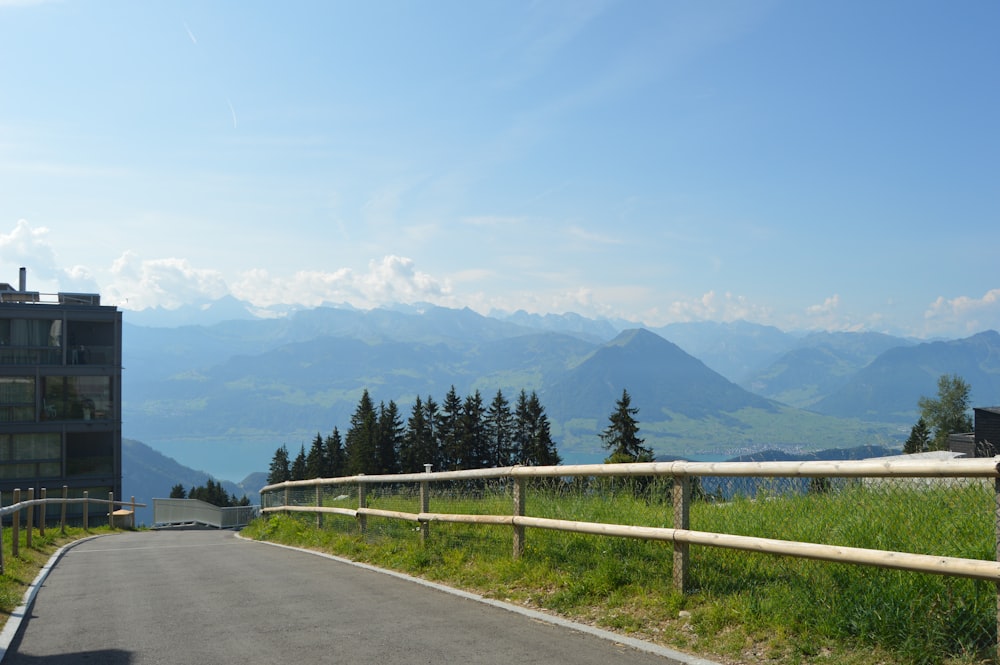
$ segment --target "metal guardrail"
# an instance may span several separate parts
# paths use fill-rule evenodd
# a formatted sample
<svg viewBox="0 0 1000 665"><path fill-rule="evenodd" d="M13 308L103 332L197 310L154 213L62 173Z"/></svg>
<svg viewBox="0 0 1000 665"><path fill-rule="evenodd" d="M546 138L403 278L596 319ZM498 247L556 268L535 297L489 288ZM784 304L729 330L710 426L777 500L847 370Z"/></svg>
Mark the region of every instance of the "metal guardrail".
<svg viewBox="0 0 1000 665"><path fill-rule="evenodd" d="M222 508L196 499L159 499L153 498L154 511L153 528L162 528L192 525L201 525L220 529L241 527L250 523L259 513L259 506L243 506Z"/></svg>

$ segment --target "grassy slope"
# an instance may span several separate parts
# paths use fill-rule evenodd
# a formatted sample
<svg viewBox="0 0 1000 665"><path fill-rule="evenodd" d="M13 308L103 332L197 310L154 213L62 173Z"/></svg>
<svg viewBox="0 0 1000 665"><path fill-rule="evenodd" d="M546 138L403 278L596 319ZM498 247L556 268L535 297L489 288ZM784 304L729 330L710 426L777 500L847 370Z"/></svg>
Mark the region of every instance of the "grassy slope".
<svg viewBox="0 0 1000 665"><path fill-rule="evenodd" d="M422 547L412 524L369 518L368 536L360 538L353 520L327 517L327 529L316 530L313 517L274 517L251 524L244 534L331 552L583 621L728 663L835 663L930 664L990 662L996 645L996 589L989 583L708 548L692 548L692 592L682 596L671 587L672 549L664 543L529 530L524 557L512 560L510 528L431 524L431 540ZM989 492L941 493L925 490L888 494L863 487L852 491L779 498L765 502L742 499L721 504L698 502L692 508L692 529L973 558L992 559L991 496ZM530 497L529 514L556 518L669 527L671 510L651 497L591 496ZM443 512L504 512L510 509L505 497L492 506L482 503L445 506L437 500L431 509ZM379 496L377 508L413 510L403 502Z"/></svg>

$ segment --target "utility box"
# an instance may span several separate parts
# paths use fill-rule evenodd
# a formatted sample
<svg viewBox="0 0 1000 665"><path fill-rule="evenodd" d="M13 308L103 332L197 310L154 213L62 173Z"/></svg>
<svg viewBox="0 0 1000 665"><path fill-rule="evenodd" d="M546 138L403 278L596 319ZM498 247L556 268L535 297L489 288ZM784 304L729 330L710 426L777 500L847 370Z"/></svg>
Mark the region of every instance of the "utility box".
<svg viewBox="0 0 1000 665"><path fill-rule="evenodd" d="M112 512L112 524L113 528L128 529L135 529L134 515L134 511L126 509L120 509Z"/></svg>

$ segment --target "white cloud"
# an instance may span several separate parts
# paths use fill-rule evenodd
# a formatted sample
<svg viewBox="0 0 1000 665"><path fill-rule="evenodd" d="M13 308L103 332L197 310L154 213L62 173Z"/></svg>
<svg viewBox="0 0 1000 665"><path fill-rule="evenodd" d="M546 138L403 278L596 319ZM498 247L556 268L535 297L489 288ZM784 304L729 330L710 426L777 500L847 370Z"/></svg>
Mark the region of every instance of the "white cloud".
<svg viewBox="0 0 1000 665"><path fill-rule="evenodd" d="M679 322L704 321L708 320L728 322L740 320L751 320L762 321L768 319L771 313L769 309L751 303L746 297L727 292L720 296L713 289L696 298L685 300L676 300L668 305L665 312L657 309L650 312L651 321L655 321L655 325L664 325L668 323Z"/></svg>
<svg viewBox="0 0 1000 665"><path fill-rule="evenodd" d="M939 297L929 306L924 315L927 334L972 334L987 329L1000 329L1000 289L991 289L980 298L961 296L951 299Z"/></svg>
<svg viewBox="0 0 1000 665"><path fill-rule="evenodd" d="M57 267L56 255L48 239L49 229L45 227L33 228L28 221L21 219L9 234L0 234L0 263L17 268L24 267L28 268L29 290L48 292L56 290L61 271ZM0 280L16 285L20 276L16 272L10 275L0 275ZM38 280L44 283L40 287Z"/></svg>
<svg viewBox="0 0 1000 665"><path fill-rule="evenodd" d="M111 269L112 281L104 288L110 301L128 309L144 309L150 307L160 307L174 309L182 305L220 298L228 293L226 282L218 271L193 267L186 259L170 258L143 260L135 252L127 251L116 260Z"/></svg>
<svg viewBox="0 0 1000 665"><path fill-rule="evenodd" d="M429 302L444 305L453 305L450 284L416 269L412 259L390 255L378 261L371 261L366 272L359 273L347 268L332 272L316 271L300 271L288 278L272 277L266 270L247 271L233 286L233 294L238 298L262 307L292 303L313 306L329 303L347 302L357 307L368 308L400 303Z"/></svg>

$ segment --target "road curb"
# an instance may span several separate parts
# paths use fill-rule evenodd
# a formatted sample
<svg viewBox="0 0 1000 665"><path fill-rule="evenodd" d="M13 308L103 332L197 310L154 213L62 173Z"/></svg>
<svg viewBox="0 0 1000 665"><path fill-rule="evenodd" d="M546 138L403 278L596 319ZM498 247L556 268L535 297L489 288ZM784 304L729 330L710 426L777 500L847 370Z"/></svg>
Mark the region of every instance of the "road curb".
<svg viewBox="0 0 1000 665"><path fill-rule="evenodd" d="M2 662L11 644L16 637L24 620L28 613L41 586L55 565L68 549L87 541L104 536L106 534L99 534L79 539L67 544L56 550L39 572L26 591L19 606L13 610L0 633L0 662Z"/></svg>
<svg viewBox="0 0 1000 665"><path fill-rule="evenodd" d="M259 543L275 547L307 553L366 570L387 575L411 582L446 593L495 607L539 621L566 628L630 647L637 650L665 657L678 665L721 665L720 663L612 632L513 604L485 597L478 594L454 588L396 571L354 561L328 553L261 540L256 540L244 537L237 532L234 536L246 542Z"/></svg>

